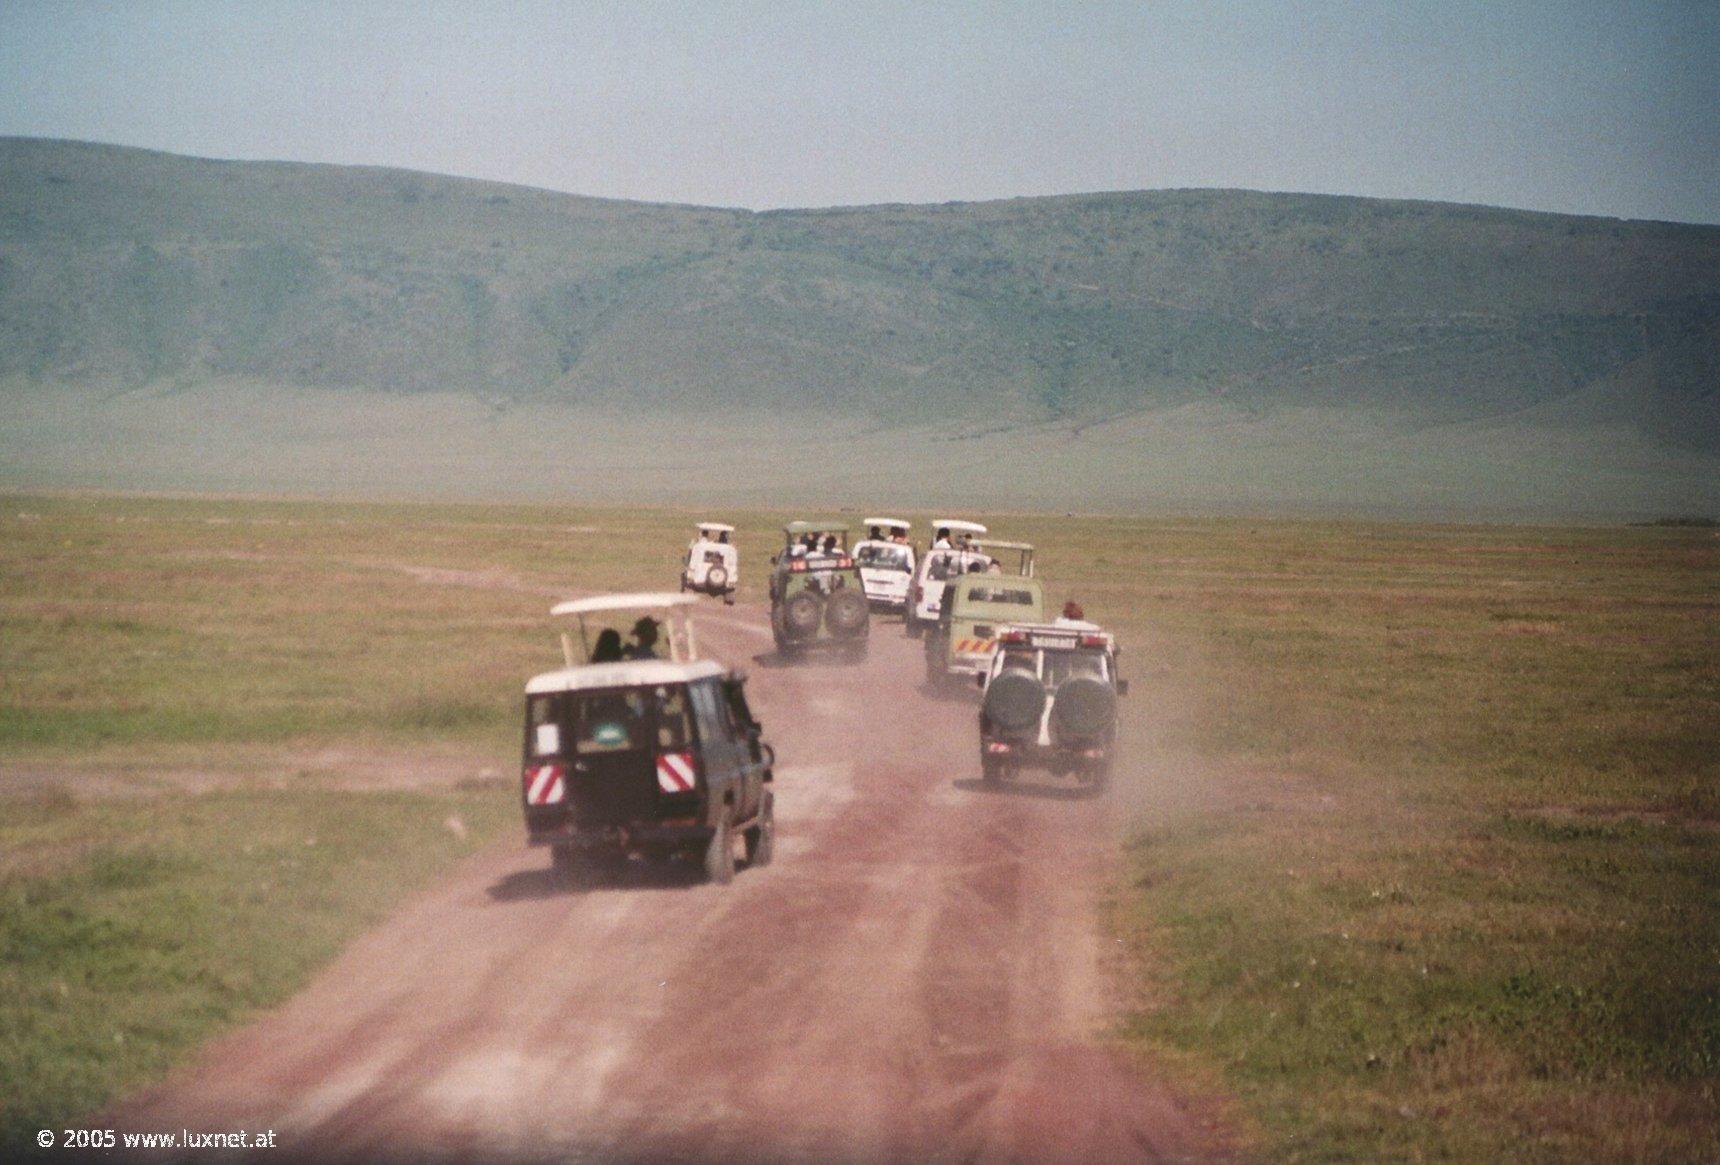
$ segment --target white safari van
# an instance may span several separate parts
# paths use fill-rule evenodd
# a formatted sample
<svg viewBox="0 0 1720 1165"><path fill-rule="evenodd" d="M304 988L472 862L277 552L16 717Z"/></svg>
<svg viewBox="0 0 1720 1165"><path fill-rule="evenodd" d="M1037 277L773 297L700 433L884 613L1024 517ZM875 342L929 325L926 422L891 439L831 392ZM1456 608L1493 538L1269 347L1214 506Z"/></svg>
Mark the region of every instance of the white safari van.
<svg viewBox="0 0 1720 1165"><path fill-rule="evenodd" d="M909 538L910 522L901 519L873 517L863 521L868 536L854 545L853 557L859 569L867 600L874 610L905 614L908 594L917 559Z"/></svg>

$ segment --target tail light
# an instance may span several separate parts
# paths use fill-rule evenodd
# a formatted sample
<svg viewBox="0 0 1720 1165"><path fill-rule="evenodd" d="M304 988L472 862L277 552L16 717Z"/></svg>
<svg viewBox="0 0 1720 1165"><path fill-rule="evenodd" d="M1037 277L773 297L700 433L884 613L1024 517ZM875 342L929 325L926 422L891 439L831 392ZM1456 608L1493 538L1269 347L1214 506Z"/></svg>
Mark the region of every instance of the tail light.
<svg viewBox="0 0 1720 1165"><path fill-rule="evenodd" d="M1103 635L1088 634L1080 637L1079 645L1083 647L1103 647L1107 645L1107 637Z"/></svg>
<svg viewBox="0 0 1720 1165"><path fill-rule="evenodd" d="M699 769L695 755L691 751L664 752L658 756L656 763L657 780L660 791L666 794L675 794L691 792L696 788L699 780Z"/></svg>
<svg viewBox="0 0 1720 1165"><path fill-rule="evenodd" d="M1007 630L998 638L998 642L1008 644L1024 644L1029 640L1026 632L1018 630Z"/></svg>
<svg viewBox="0 0 1720 1165"><path fill-rule="evenodd" d="M526 805L543 806L562 803L566 798L565 767L558 763L525 766L522 771L522 788Z"/></svg>

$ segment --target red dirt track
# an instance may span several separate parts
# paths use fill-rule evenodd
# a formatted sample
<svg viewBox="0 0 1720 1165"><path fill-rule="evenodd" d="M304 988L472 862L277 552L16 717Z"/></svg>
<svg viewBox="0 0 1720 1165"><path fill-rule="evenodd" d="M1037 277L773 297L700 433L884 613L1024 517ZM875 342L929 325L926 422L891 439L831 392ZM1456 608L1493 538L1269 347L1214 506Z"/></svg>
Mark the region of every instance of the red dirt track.
<svg viewBox="0 0 1720 1165"><path fill-rule="evenodd" d="M1109 1008L1095 913L1097 890L1115 851L1117 794L1095 800L1051 781L1001 793L979 787L973 699L934 699L922 692L920 650L895 620L875 621L868 663L776 666L762 610L703 607L699 633L708 653L749 668L751 700L777 753L778 859L765 870L741 870L730 887L704 886L686 871L637 866L607 885L567 885L550 875L548 854L515 841L482 854L352 947L291 1002L209 1047L166 1083L98 1117L99 1126L124 1130L275 1130L278 1147L255 1160L831 1162L950 1161L1097 1162L1184 1160L1202 1151L1199 1123L1101 1037Z"/></svg>

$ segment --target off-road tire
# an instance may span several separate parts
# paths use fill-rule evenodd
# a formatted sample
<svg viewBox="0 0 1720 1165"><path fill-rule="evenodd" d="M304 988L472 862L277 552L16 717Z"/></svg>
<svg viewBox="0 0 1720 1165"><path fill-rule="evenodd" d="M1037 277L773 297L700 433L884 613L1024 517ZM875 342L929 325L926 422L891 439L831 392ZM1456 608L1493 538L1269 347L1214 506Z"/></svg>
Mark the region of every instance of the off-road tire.
<svg viewBox="0 0 1720 1165"><path fill-rule="evenodd" d="M713 595L722 593L726 589L729 577L726 568L718 566L711 566L707 571L705 581L705 588Z"/></svg>
<svg viewBox="0 0 1720 1165"><path fill-rule="evenodd" d="M825 625L833 637L841 639L855 638L865 633L869 620L868 605L863 595L852 589L845 588L835 591L826 601L824 613Z"/></svg>
<svg viewBox="0 0 1720 1165"><path fill-rule="evenodd" d="M1006 763L1001 758L982 754L981 761L981 767L982 781L988 785L996 785L1002 782L1006 774Z"/></svg>
<svg viewBox="0 0 1720 1165"><path fill-rule="evenodd" d="M918 640L924 635L924 626L913 614L911 608L904 615L904 627L906 634L909 638Z"/></svg>
<svg viewBox="0 0 1720 1165"><path fill-rule="evenodd" d="M1032 673L1010 666L991 679L982 698L982 707L987 718L1001 729L1003 735L1018 736L1037 729L1044 712L1047 696L1042 682Z"/></svg>
<svg viewBox="0 0 1720 1165"><path fill-rule="evenodd" d="M704 868L707 879L716 885L726 885L733 881L735 866L732 827L725 810L707 846L704 857Z"/></svg>
<svg viewBox="0 0 1720 1165"><path fill-rule="evenodd" d="M757 822L745 835L746 857L749 868L762 868L769 865L774 857L775 836L774 813L774 796L771 791L765 790Z"/></svg>
<svg viewBox="0 0 1720 1165"><path fill-rule="evenodd" d="M801 591L786 600L782 607L781 619L787 638L806 639L816 635L822 616L821 604L816 596L807 591Z"/></svg>

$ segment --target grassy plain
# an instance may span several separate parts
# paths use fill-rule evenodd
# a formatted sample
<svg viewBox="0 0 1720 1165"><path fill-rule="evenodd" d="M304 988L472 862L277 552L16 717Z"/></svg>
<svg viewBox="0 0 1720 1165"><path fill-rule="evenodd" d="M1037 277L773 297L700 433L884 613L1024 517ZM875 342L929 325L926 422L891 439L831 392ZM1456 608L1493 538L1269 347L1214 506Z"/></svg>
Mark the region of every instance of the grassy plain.
<svg viewBox="0 0 1720 1165"><path fill-rule="evenodd" d="M1263 1157L1287 1159L1711 1159L1720 1154L1713 1095L1720 1064L1720 803L1714 785L1720 746L1720 543L1711 532L1022 517L993 519L996 532L1037 541L1053 598L1074 597L1125 634L1131 730L1142 764L1116 794L1138 816L1107 915L1131 951L1142 990L1120 1036L1189 1081L1235 1095L1232 1119ZM429 506L10 495L0 502L0 1156L34 1133L155 1075L209 1034L288 994L345 941L465 854L516 825L509 795L520 679L557 659L544 614L552 598L579 590L667 586L691 513L537 506ZM743 597L758 598L775 516L723 514L742 523Z"/></svg>
<svg viewBox="0 0 1720 1165"><path fill-rule="evenodd" d="M1133 641L1154 644L1135 711L1159 777L1113 905L1113 925L1136 946L1153 1000L1127 1026L1128 1039L1207 1073L1237 1095L1267 1156L1286 1160L1711 1160L1720 1157L1720 788L1720 541L1710 532L1231 523L1132 526L1115 558L1145 567L1133 586L1093 542L1047 569L1078 579L1103 609L1132 608Z"/></svg>

